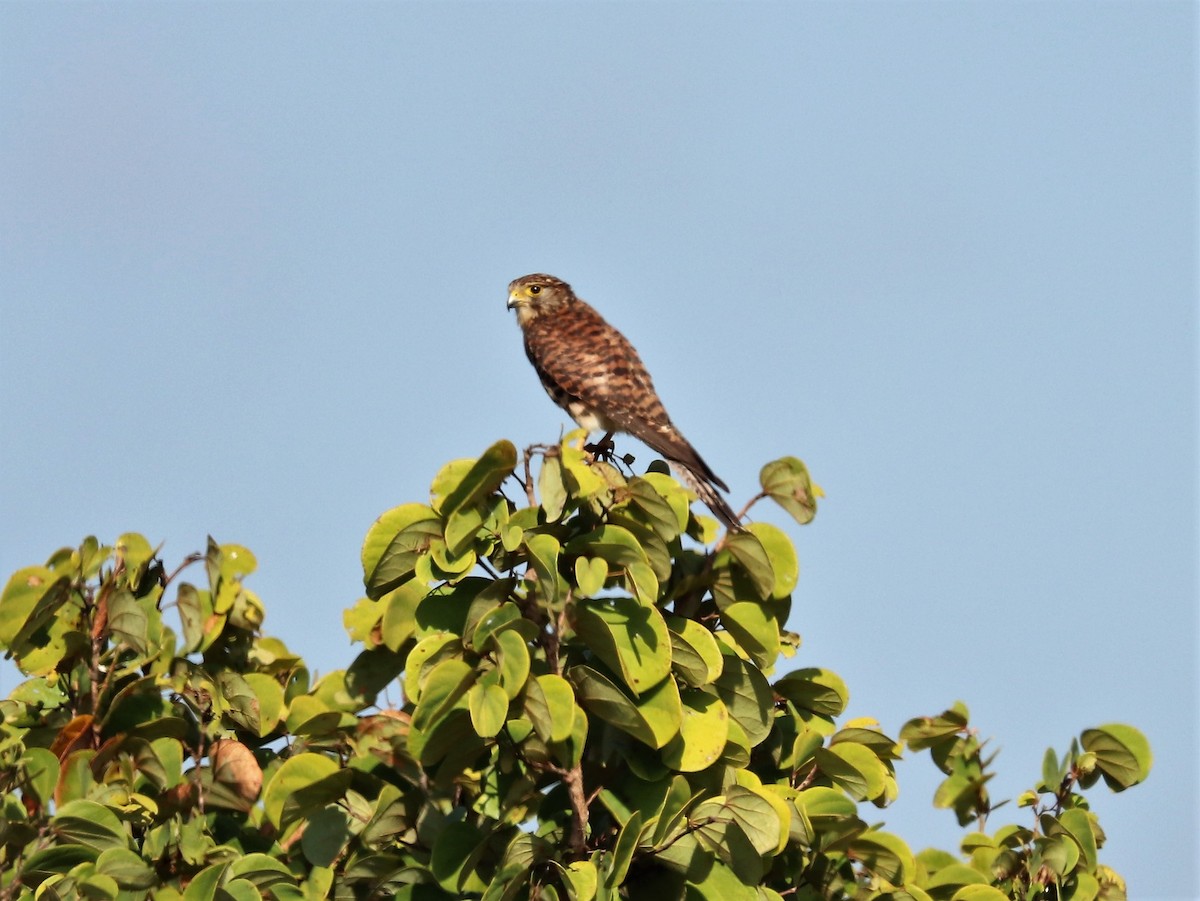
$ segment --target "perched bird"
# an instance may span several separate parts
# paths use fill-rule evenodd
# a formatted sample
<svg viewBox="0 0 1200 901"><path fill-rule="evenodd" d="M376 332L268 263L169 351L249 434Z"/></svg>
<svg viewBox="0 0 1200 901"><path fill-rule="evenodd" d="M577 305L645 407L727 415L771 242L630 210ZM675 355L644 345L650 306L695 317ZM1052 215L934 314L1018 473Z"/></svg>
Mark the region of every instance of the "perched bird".
<svg viewBox="0 0 1200 901"><path fill-rule="evenodd" d="M529 274L509 284L508 308L515 310L524 338L524 348L550 398L586 430L606 433L596 447L611 449L611 434L621 431L635 436L668 461L711 510L731 530L741 529L737 515L717 489L729 490L672 423L639 356L628 340L574 293L569 284L548 274Z"/></svg>

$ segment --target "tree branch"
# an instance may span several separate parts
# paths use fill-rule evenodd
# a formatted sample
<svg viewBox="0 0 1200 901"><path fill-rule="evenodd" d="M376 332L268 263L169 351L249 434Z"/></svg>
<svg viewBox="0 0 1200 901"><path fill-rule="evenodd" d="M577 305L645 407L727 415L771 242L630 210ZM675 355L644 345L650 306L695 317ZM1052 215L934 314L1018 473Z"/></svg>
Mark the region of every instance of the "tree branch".
<svg viewBox="0 0 1200 901"><path fill-rule="evenodd" d="M585 857L587 850L586 838L589 819L589 810L583 782L582 765L578 763L563 775L563 782L567 788L573 814L569 842L572 852L579 858Z"/></svg>

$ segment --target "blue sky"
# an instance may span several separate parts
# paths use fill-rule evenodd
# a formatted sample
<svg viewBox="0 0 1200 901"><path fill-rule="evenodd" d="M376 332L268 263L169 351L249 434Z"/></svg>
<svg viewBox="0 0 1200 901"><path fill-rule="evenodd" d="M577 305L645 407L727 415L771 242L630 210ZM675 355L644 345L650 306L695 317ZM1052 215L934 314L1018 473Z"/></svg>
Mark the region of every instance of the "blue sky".
<svg viewBox="0 0 1200 901"><path fill-rule="evenodd" d="M638 345L674 418L742 502L755 491L760 465L784 453L803 457L828 495L814 524L799 530L780 512L758 509L796 537L803 567L792 626L805 637L797 665L826 665L849 682L852 715L874 715L888 731L961 698L1000 751L994 796L1013 796L1036 781L1043 752L1092 725L1123 720L1144 729L1157 755L1151 780L1124 795L1093 795L1109 841L1103 857L1129 878L1132 898L1192 897L1197 874L1197 7L1190 3L400 4L8 3L0 5L0 561L5 575L87 535L142 531L176 561L213 535L255 550L268 627L325 672L352 659L340 612L361 595L358 546L373 518L392 505L425 498L437 467L507 436L520 446L555 439L566 420L540 390L504 302L509 279L544 270L568 280ZM925 757L901 766L902 799L881 817L916 846L957 841L952 814L929 807L937 775Z"/></svg>

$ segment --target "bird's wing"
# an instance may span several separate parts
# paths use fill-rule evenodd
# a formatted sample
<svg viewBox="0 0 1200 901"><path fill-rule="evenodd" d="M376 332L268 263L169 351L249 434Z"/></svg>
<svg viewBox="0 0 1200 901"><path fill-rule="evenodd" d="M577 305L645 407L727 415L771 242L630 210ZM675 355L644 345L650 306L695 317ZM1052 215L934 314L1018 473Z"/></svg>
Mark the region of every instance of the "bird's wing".
<svg viewBox="0 0 1200 901"><path fill-rule="evenodd" d="M526 334L526 351L548 393L563 407L573 400L594 411L618 430L631 434L668 460L679 464L699 478L728 491L726 486L672 423L637 352L626 338L583 301L576 301L554 316L533 322Z"/></svg>

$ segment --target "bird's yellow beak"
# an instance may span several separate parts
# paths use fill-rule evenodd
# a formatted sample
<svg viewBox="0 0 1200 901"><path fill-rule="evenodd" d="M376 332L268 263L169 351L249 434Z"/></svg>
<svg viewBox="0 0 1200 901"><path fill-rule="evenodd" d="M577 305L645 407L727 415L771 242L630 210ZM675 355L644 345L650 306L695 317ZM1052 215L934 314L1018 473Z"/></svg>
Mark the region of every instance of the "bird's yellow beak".
<svg viewBox="0 0 1200 901"><path fill-rule="evenodd" d="M507 309L512 310L526 301L526 296L517 290L515 290L510 292L507 304Z"/></svg>

